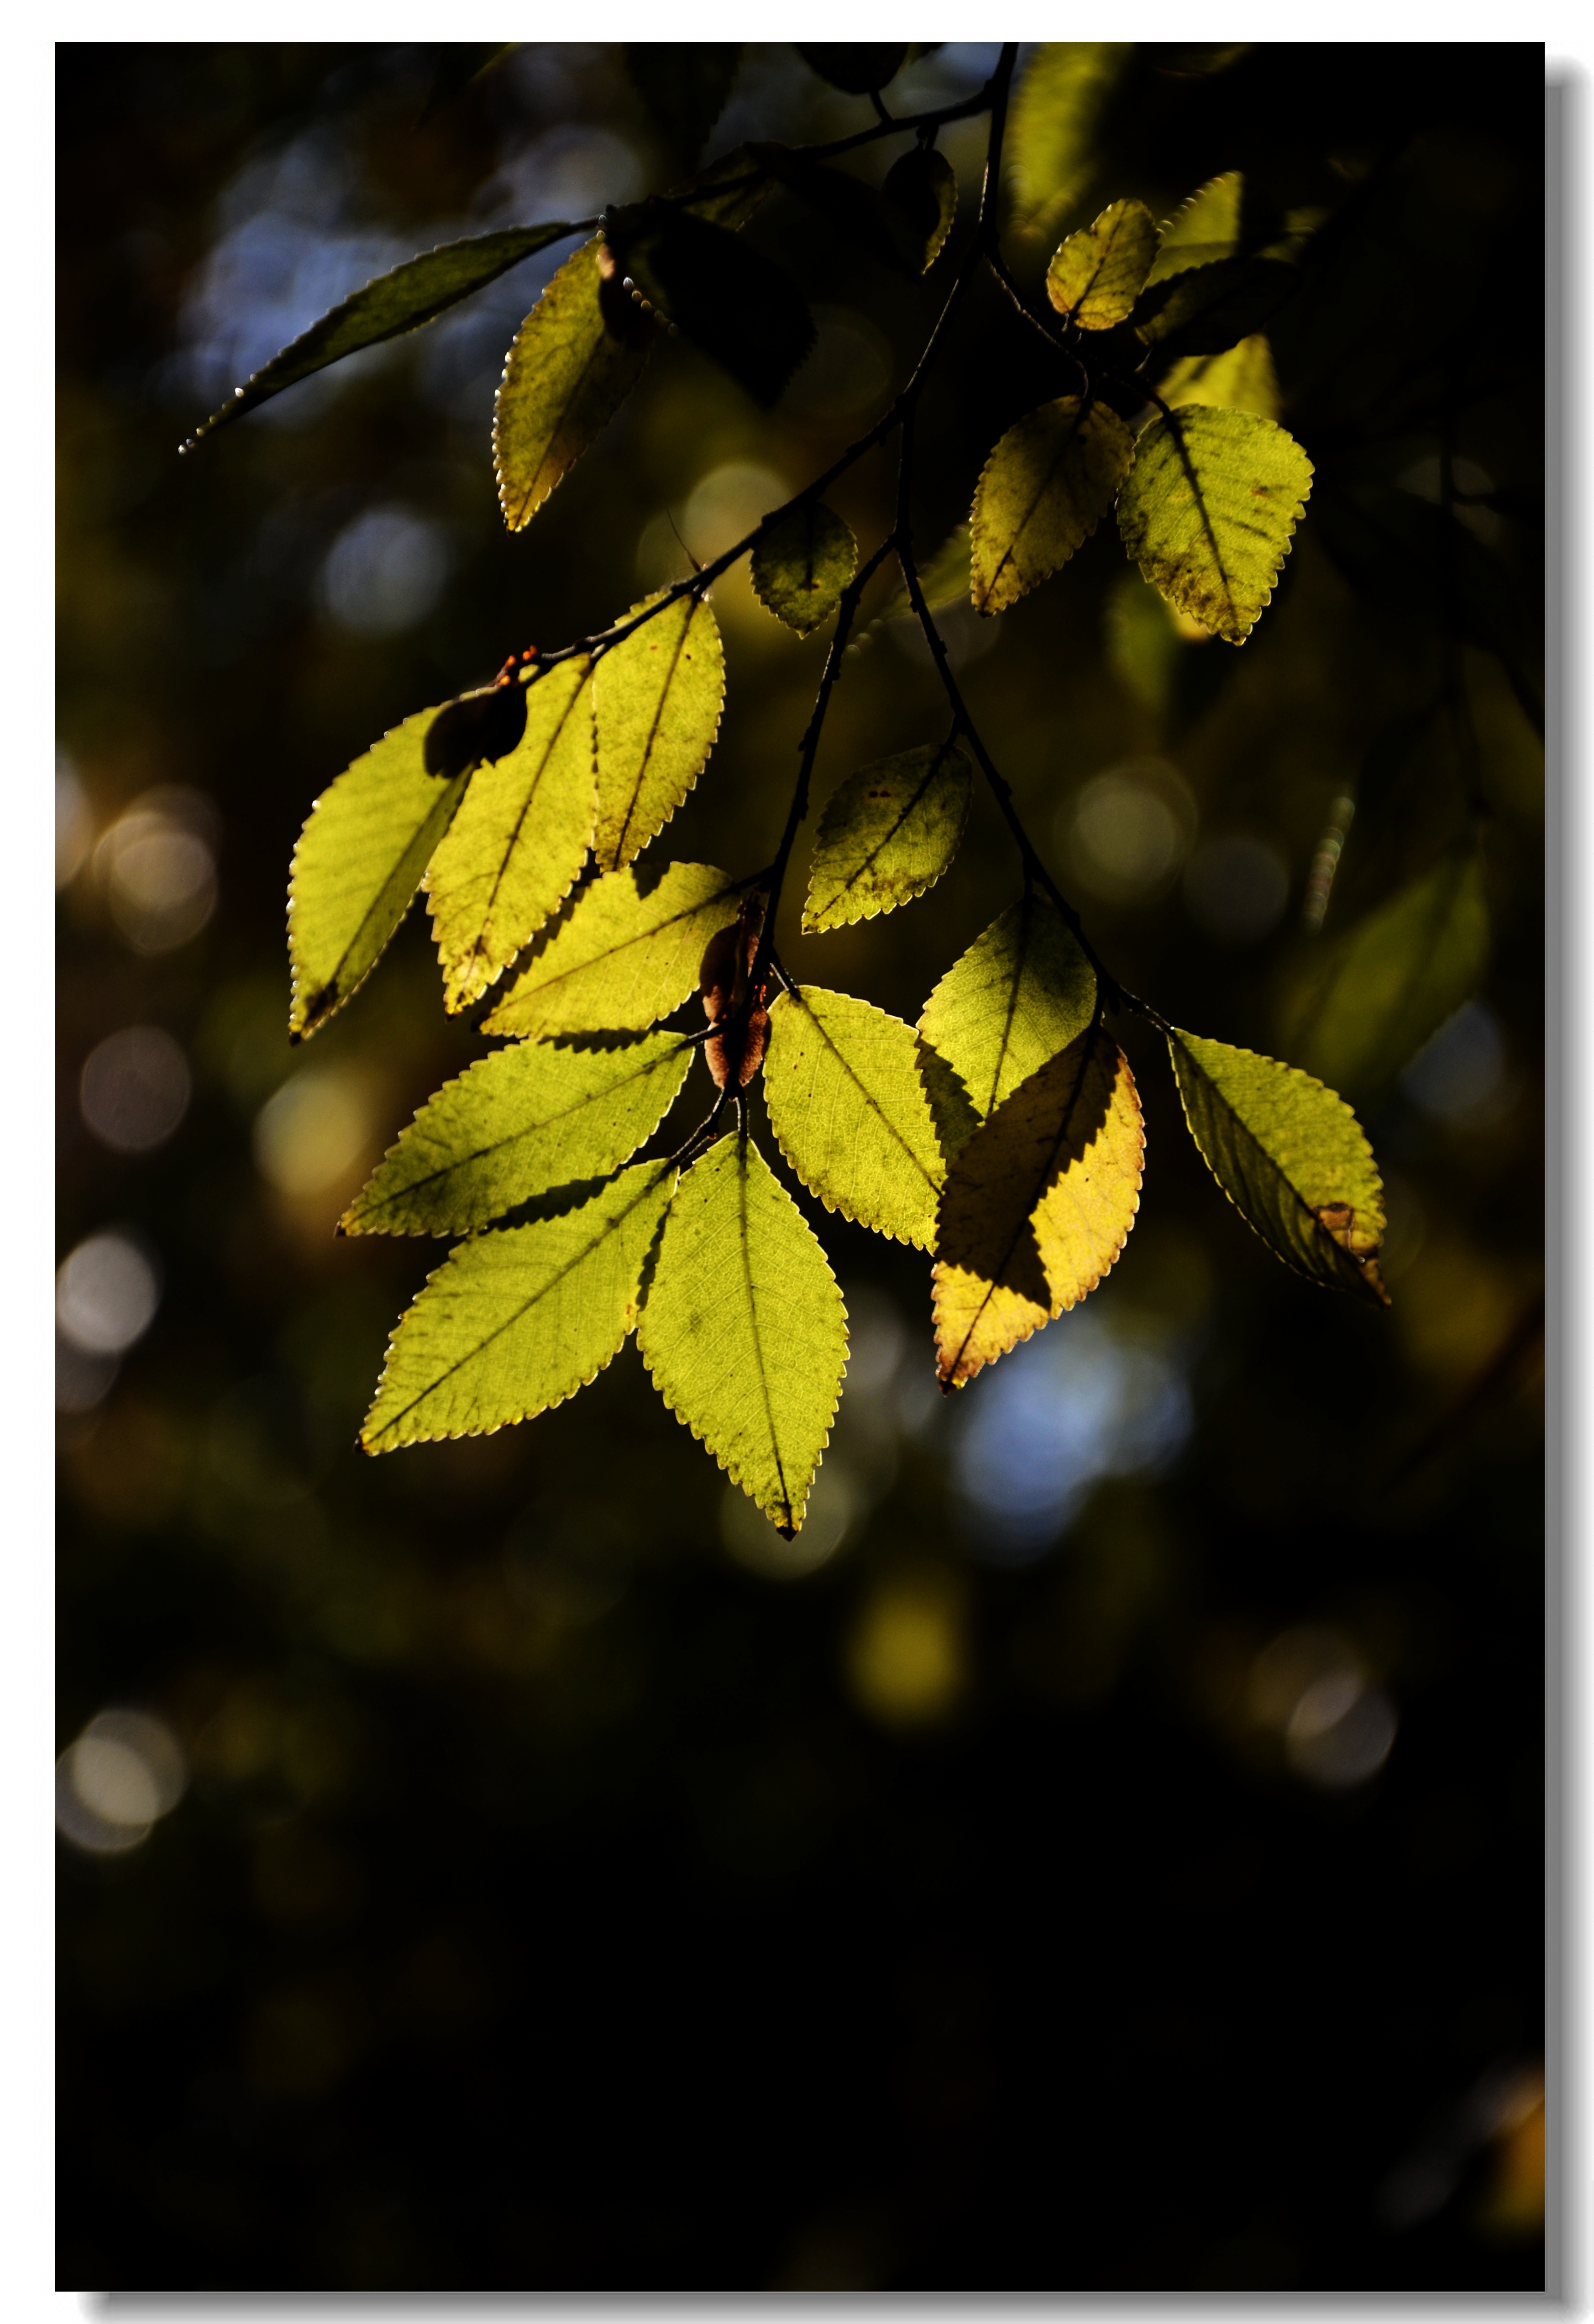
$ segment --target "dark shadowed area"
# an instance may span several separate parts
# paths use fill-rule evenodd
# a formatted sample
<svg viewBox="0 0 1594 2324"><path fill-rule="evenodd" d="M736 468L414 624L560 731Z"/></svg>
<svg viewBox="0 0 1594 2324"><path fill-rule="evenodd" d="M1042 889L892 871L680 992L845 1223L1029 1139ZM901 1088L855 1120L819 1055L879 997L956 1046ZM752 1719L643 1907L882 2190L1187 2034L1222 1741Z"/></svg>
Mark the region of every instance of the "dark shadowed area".
<svg viewBox="0 0 1594 2324"><path fill-rule="evenodd" d="M438 57L417 48L200 42L60 49L60 2282L75 2289L1528 2290L1543 2283L1543 51L1514 45L1136 50L1102 119L1076 208L1015 267L1033 300L1052 246L1110 198L1167 214L1215 172L1314 215L1298 288L1267 324L1284 420L1315 465L1313 495L1273 603L1241 651L1175 620L1125 560L1112 521L1010 612L942 617L955 670L1027 823L1095 945L1136 991L1193 1031L1291 1057L1292 1010L1322 948L1435 861L1463 827L1480 850L1489 964L1476 991L1347 1093L1387 1188L1387 1313L1287 1272L1213 1185L1184 1126L1165 1044L1142 1021L1119 1033L1147 1116L1140 1213L1120 1261L1084 1305L942 1398L929 1330L929 1259L824 1211L765 1147L820 1236L845 1295L852 1353L807 1525L782 1542L655 1394L634 1345L558 1409L496 1434L375 1458L356 1446L389 1334L443 1247L333 1227L413 1110L491 1045L448 1017L419 902L368 984L309 1044L289 1043L284 899L295 839L318 793L385 731L706 561L835 457L900 387L972 226L986 126L946 131L962 192L948 257L921 281L891 273L782 191L745 231L797 276L817 339L769 412L685 337L521 534L499 518L492 460L493 389L520 320L574 244L523 263L421 331L292 387L179 459L180 441L328 307L409 254L460 235L580 218L683 180L619 48L531 44L422 120ZM728 673L720 740L650 862L769 860L829 631L799 638L758 603L742 565L715 586ZM805 937L797 929L813 823L780 912L782 958L911 1021L948 965L1019 891L1012 844L985 790L951 872L906 909ZM1003 429L1067 387L1040 339L988 278L974 285L924 405L917 456L920 546L966 517L981 465ZM926 648L871 582L815 775L815 815L865 762L936 742L946 722ZM787 46L751 44L705 149L843 137L875 118ZM915 54L887 90L894 113L978 89L994 43ZM829 496L867 552L889 530L893 462L861 461Z"/></svg>

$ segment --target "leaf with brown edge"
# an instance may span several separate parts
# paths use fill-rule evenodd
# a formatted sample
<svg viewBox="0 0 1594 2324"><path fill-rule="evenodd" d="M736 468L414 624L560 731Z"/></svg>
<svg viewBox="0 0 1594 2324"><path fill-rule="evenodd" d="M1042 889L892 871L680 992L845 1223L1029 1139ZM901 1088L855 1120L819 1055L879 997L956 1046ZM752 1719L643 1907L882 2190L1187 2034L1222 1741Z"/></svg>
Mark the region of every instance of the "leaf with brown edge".
<svg viewBox="0 0 1594 2324"><path fill-rule="evenodd" d="M1145 284L1157 251L1158 229L1147 208L1136 199L1119 199L1104 210L1089 227L1067 237L1047 267L1046 290L1053 308L1085 329L1108 330L1128 318Z"/></svg>
<svg viewBox="0 0 1594 2324"><path fill-rule="evenodd" d="M653 839L690 793L716 740L724 696L724 656L717 624L707 601L686 595L668 605L596 661L594 687L598 800L594 850L604 872L622 869ZM626 618L640 613L658 599L644 599Z"/></svg>
<svg viewBox="0 0 1594 2324"><path fill-rule="evenodd" d="M1174 605L1229 642L1242 644L1268 603L1312 487L1313 464L1287 430L1254 412L1222 407L1186 403L1156 419L1142 433L1118 503L1118 521L1124 546L1143 574Z"/></svg>
<svg viewBox="0 0 1594 2324"><path fill-rule="evenodd" d="M1169 1047L1188 1123L1200 1152L1230 1201L1285 1266L1320 1284L1341 1288L1379 1305L1389 1304L1377 1263L1385 1227L1382 1185L1369 1145L1351 1110L1336 1093L1298 1069L1246 1050L1170 1028Z"/></svg>
<svg viewBox="0 0 1594 2324"><path fill-rule="evenodd" d="M446 1008L456 1012L486 991L561 902L582 868L593 835L596 803L590 664L580 656L552 666L528 690L525 733L519 746L503 760L478 767L447 835L432 856L425 881L444 975Z"/></svg>
<svg viewBox="0 0 1594 2324"><path fill-rule="evenodd" d="M948 1171L938 1213L934 1299L939 1379L944 1393L953 1390L1089 1294L1118 1259L1138 1212L1144 1143L1141 1112L1128 1061L1097 1022L1025 1081L970 1138Z"/></svg>
<svg viewBox="0 0 1594 2324"><path fill-rule="evenodd" d="M1043 405L1013 425L1000 440L980 475L971 516L972 552L972 603L980 614L994 613L1011 604L1067 561L1107 514L1135 459L1135 441L1124 421L1106 405L1068 396Z"/></svg>
<svg viewBox="0 0 1594 2324"><path fill-rule="evenodd" d="M495 470L504 521L511 531L522 529L621 405L640 376L657 334L656 326L628 299L600 239L587 243L558 270L538 303L522 323L510 348L495 401L493 441Z"/></svg>

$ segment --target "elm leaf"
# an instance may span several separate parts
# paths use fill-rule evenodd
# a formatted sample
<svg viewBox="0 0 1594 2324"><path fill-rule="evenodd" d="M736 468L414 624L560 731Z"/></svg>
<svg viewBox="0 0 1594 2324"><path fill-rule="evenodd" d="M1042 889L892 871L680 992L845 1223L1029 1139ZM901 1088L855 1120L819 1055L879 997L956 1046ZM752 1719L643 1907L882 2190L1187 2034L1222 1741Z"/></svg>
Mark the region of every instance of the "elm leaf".
<svg viewBox="0 0 1594 2324"><path fill-rule="evenodd" d="M1107 406L1070 396L1046 403L1020 420L1002 436L980 475L972 513L972 603L980 613L993 613L1013 604L1070 558L1108 512L1135 458L1135 442L1123 420Z"/></svg>
<svg viewBox="0 0 1594 2324"><path fill-rule="evenodd" d="M1301 281L1299 270L1293 263L1266 256L1238 256L1185 271L1150 288L1137 304L1131 320L1138 340L1155 350L1159 366L1187 356L1221 353L1260 328L1295 292Z"/></svg>
<svg viewBox="0 0 1594 2324"><path fill-rule="evenodd" d="M410 908L432 854L446 833L465 791L469 769L449 779L428 773L425 760L428 734L439 712L426 709L392 730L340 775L316 801L294 852L290 885L289 940L292 982L290 1038L309 1038L347 1001L373 968Z"/></svg>
<svg viewBox="0 0 1594 2324"><path fill-rule="evenodd" d="M1285 429L1254 412L1189 403L1154 420L1139 438L1132 468L1119 497L1118 520L1125 547L1145 575L1174 605L1231 643L1242 644L1267 604L1311 490L1313 466Z"/></svg>
<svg viewBox="0 0 1594 2324"><path fill-rule="evenodd" d="M1350 1107L1334 1092L1295 1067L1212 1040L1170 1028L1167 1038L1186 1119L1198 1148L1228 1198L1287 1267L1318 1283L1344 1288L1377 1305L1389 1304L1377 1265L1385 1226L1381 1185L1370 1148Z"/></svg>
<svg viewBox="0 0 1594 2324"><path fill-rule="evenodd" d="M529 687L524 737L516 750L495 763L478 767L447 835L433 856L425 879L445 982L445 1007L456 1012L485 992L557 907L581 870L594 830L595 794L590 663L580 655L549 668Z"/></svg>
<svg viewBox="0 0 1594 2324"><path fill-rule="evenodd" d="M496 394L493 441L498 492L506 526L512 531L521 530L613 415L640 377L657 330L625 295L600 240L585 244L561 267L514 337Z"/></svg>
<svg viewBox="0 0 1594 2324"><path fill-rule="evenodd" d="M608 1176L652 1134L678 1093L692 1061L693 1047L678 1035L654 1032L622 1047L585 1049L537 1043L517 1044L484 1056L435 1093L402 1133L339 1223L345 1234L456 1234L484 1225L548 1190Z"/></svg>
<svg viewBox="0 0 1594 2324"><path fill-rule="evenodd" d="M685 1174L668 1213L637 1334L641 1353L666 1403L788 1539L801 1526L811 1481L828 1440L847 1354L844 1304L823 1250L792 1199L744 1133L723 1137Z"/></svg>
<svg viewBox="0 0 1594 2324"><path fill-rule="evenodd" d="M1193 403L1222 406L1253 412L1273 421L1279 418L1280 394L1269 343L1265 335L1255 332L1222 352L1184 358L1160 377L1159 388L1165 401L1175 407Z"/></svg>
<svg viewBox="0 0 1594 2324"><path fill-rule="evenodd" d="M812 986L800 986L771 1005L763 1088L771 1128L788 1163L825 1206L864 1226L920 1248L930 1248L944 1168L935 1120L919 1071L921 1044L910 1027L859 998Z"/></svg>
<svg viewBox="0 0 1594 2324"><path fill-rule="evenodd" d="M735 920L749 884L710 865L677 862L644 884L634 867L605 874L581 891L571 911L484 1024L487 1032L537 1037L591 1030L641 1029L675 1009L697 986L703 953L711 937Z"/></svg>
<svg viewBox="0 0 1594 2324"><path fill-rule="evenodd" d="M1133 54L1131 42L1069 42L1037 44L1015 93L1005 150L1013 200L1013 224L1025 241L1044 241L1053 235L1086 189L1093 170L1098 128Z"/></svg>
<svg viewBox="0 0 1594 2324"><path fill-rule="evenodd" d="M893 216L880 191L867 182L781 143L760 142L749 146L750 154L815 215L825 219L843 239L896 272L914 271Z"/></svg>
<svg viewBox="0 0 1594 2324"><path fill-rule="evenodd" d="M1160 227L1160 244L1147 280L1152 285L1186 270L1232 258L1240 253L1244 183L1242 172L1230 171L1214 178L1198 188Z"/></svg>
<svg viewBox="0 0 1594 2324"><path fill-rule="evenodd" d="M181 448L188 451L212 432L307 377L355 352L423 326L540 250L578 230L564 221L513 228L445 244L404 262L341 301L236 389L231 400L197 429Z"/></svg>
<svg viewBox="0 0 1594 2324"><path fill-rule="evenodd" d="M1088 330L1109 329L1129 318L1157 252L1158 230L1145 205L1134 199L1119 199L1104 210L1090 227L1068 236L1055 254L1047 269L1046 288L1051 305L1060 313Z"/></svg>
<svg viewBox="0 0 1594 2324"><path fill-rule="evenodd" d="M684 595L596 660L594 687L598 803L594 851L602 871L622 870L655 837L694 787L716 739L724 695L723 651L715 618L706 600ZM633 615L659 600L655 596L631 609Z"/></svg>
<svg viewBox="0 0 1594 2324"><path fill-rule="evenodd" d="M1088 1295L1120 1254L1138 1207L1145 1140L1140 1110L1128 1061L1095 1022L1020 1084L969 1139L949 1167L939 1206L933 1277L938 1372L944 1391L951 1391Z"/></svg>
<svg viewBox="0 0 1594 2324"><path fill-rule="evenodd" d="M917 1028L923 1039L956 1076L975 1121L982 1121L1035 1072L1083 1033L1096 1013L1097 981L1089 961L1055 905L1037 889L1006 909L944 975L926 1002Z"/></svg>
<svg viewBox="0 0 1594 2324"><path fill-rule="evenodd" d="M858 567L858 548L850 525L820 500L802 501L763 538L750 559L753 588L769 611L803 637L808 635L832 613Z"/></svg>
<svg viewBox="0 0 1594 2324"><path fill-rule="evenodd" d="M944 875L961 844L972 795L972 773L968 760L950 738L938 745L922 745L874 762L845 779L828 802L819 825L802 923L805 933L819 933L873 917L917 898Z"/></svg>
<svg viewBox="0 0 1594 2324"><path fill-rule="evenodd" d="M890 218L899 249L914 272L927 272L943 249L955 218L958 195L957 180L952 165L936 147L915 145L891 166L880 188L880 198Z"/></svg>
<svg viewBox="0 0 1594 2324"><path fill-rule="evenodd" d="M576 1209L520 1227L478 1235L462 1243L432 1275L395 1330L375 1399L362 1430L362 1447L373 1454L416 1442L491 1433L563 1403L605 1368L637 1323L644 1269L677 1180L673 1163L634 1164Z"/></svg>
<svg viewBox="0 0 1594 2324"><path fill-rule="evenodd" d="M608 209L604 215L604 236L616 264L650 305L727 371L760 405L771 406L815 341L814 325L797 286L783 269L722 226L667 202L653 199Z"/></svg>

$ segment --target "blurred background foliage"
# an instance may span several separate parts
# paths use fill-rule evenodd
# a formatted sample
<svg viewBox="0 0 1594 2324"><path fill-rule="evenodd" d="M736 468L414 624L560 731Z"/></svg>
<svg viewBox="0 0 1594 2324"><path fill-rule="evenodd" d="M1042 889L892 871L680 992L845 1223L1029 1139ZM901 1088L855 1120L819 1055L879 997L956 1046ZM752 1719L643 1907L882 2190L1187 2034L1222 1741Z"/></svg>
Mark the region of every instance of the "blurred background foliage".
<svg viewBox="0 0 1594 2324"><path fill-rule="evenodd" d="M1077 208L1131 192L1163 214L1215 171L1337 214L1272 334L1285 419L1318 466L1313 503L1274 604L1243 653L1184 636L1127 567L1110 529L1018 609L946 617L962 681L1034 832L1120 974L1181 1024L1274 1052L1322 886L1369 742L1430 697L1439 668L1440 601L1414 549L1437 499L1442 429L1493 590L1460 650L1479 734L1494 962L1484 991L1360 1109L1386 1167L1387 1317L1291 1278L1224 1204L1195 1156L1155 1044L1127 1038L1148 1120L1138 1227L1110 1283L961 1398L934 1390L923 1258L819 1215L853 1319L854 1353L806 1529L783 1546L652 1394L633 1347L591 1389L530 1427L369 1462L353 1448L388 1332L438 1254L333 1239L339 1210L412 1110L481 1038L446 1019L419 910L369 987L305 1053L287 1042L283 900L291 846L311 799L407 714L484 680L510 650L598 627L805 481L885 406L937 306L783 200L751 230L801 278L815 306L818 348L771 418L678 341L526 534L499 521L488 446L493 392L515 325L560 254L529 263L440 324L300 387L180 463L180 438L323 308L385 264L461 232L594 211L680 179L613 46L525 46L421 127L436 53L415 48L199 43L60 49L60 1284L61 2281L76 2286L1308 2288L1537 2285L1543 2215L1540 678L1542 51L1527 45L1137 51ZM730 687L722 739L668 853L744 867L764 862L779 827L825 637L801 641L769 620L740 572L716 589ZM1015 890L1015 863L989 802L931 898L847 931L781 937L795 973L915 1016L932 982ZM981 286L921 427L921 545L964 516L981 460L1043 393L1036 345L988 283ZM826 729L817 798L869 757L935 738L943 710L921 647L902 622L881 623L850 661ZM751 46L710 153L746 136L843 135L871 117L782 46ZM1345 841L1324 937L1431 853L1449 809L1443 770ZM909 61L892 108L977 87L995 49L948 44ZM834 498L868 545L890 521L883 461L859 466ZM982 123L945 135L967 231Z"/></svg>

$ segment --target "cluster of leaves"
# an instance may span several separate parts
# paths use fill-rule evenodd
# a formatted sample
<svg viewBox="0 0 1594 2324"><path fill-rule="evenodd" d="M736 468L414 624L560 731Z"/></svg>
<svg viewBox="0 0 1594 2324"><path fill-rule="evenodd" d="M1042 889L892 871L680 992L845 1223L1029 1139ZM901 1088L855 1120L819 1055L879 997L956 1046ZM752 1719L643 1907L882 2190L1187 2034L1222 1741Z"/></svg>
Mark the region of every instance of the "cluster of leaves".
<svg viewBox="0 0 1594 2324"><path fill-rule="evenodd" d="M931 1253L937 1371L950 1391L1092 1292L1121 1251L1138 1207L1144 1139L1136 1082L1106 1020L1127 1009L1165 1034L1188 1127L1223 1192L1287 1267L1377 1302L1382 1191L1368 1145L1344 1102L1303 1070L1176 1028L1111 977L1028 839L956 687L933 610L958 593L993 617L1058 570L1112 511L1127 552L1172 607L1237 645L1265 611L1312 487L1313 464L1279 421L1264 321L1290 290L1307 218L1248 232L1239 176L1212 180L1161 226L1140 201L1117 200L1055 250L1037 313L1009 274L997 235L1013 51L974 99L894 119L878 97L905 51L883 46L803 51L834 85L876 97L877 124L828 147L740 146L673 195L456 244L410 261L346 301L244 386L212 427L355 348L415 327L556 239L588 232L515 334L498 394L493 449L505 523L524 528L635 385L659 341L678 331L769 405L814 341L797 284L737 234L777 186L883 266L918 275L947 253L958 192L935 133L955 116L988 114L990 146L981 208L917 368L887 414L834 465L723 556L579 641L511 659L493 686L417 713L355 762L317 801L294 856L290 920L293 1038L312 1036L364 982L420 889L428 895L449 1011L475 1008L511 973L482 1028L505 1039L420 1110L342 1221L343 1231L458 1239L398 1326L362 1440L370 1451L494 1429L561 1403L607 1364L632 1330L665 1400L783 1533L799 1526L847 1362L846 1316L825 1250L756 1142L743 1093L760 1076L769 1125L791 1171L828 1210ZM831 798L813 844L802 927L819 934L908 905L948 871L982 774L1014 833L1022 880L1016 899L942 976L913 1026L849 993L794 982L780 966L775 927L825 714L866 583L893 556L948 695L946 737L860 769ZM832 643L779 850L751 872L659 859L649 852L713 752L725 687L711 585L742 554L768 612L803 635L834 619ZM985 265L1076 377L1076 389L1015 419L983 464L967 524L920 570L910 517L917 401L973 273ZM1018 233L1036 233L1073 199L1066 156L1116 52L1067 44L1037 52L1018 108ZM736 70L733 49L635 51L641 94L690 157L708 134ZM823 493L860 456L895 434L900 449L897 522L868 558ZM647 1155L702 1052L714 1093L704 1120L668 1153ZM842 151L905 133L914 140L877 189L833 165ZM706 1023L669 1022L696 994ZM1331 966L1317 1023L1335 1021Z"/></svg>

